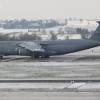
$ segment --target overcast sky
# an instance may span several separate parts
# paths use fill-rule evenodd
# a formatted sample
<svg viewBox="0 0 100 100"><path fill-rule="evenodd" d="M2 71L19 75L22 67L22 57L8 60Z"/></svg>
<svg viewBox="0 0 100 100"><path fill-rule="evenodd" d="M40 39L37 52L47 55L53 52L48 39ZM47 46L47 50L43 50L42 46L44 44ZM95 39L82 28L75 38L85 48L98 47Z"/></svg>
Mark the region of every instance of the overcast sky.
<svg viewBox="0 0 100 100"><path fill-rule="evenodd" d="M56 18L60 19L71 17L84 18L91 19L100 17L100 0L0 0L0 19L18 19L16 18L21 19L21 18L30 19L43 19L41 18L45 19Z"/></svg>

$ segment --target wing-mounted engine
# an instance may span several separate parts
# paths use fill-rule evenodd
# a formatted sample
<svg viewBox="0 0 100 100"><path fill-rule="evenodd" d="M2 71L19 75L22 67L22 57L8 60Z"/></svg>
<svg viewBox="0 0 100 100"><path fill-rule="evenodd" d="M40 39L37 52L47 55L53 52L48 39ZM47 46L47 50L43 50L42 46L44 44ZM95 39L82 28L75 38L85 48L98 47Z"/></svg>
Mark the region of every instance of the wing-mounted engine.
<svg viewBox="0 0 100 100"><path fill-rule="evenodd" d="M35 58L40 58L38 57L43 55L45 51L40 44L39 44L35 42L24 42L18 45L21 46L19 47L25 48L25 49L30 51L31 52L31 56Z"/></svg>
<svg viewBox="0 0 100 100"><path fill-rule="evenodd" d="M34 42L24 42L20 44L19 45L19 46L24 48L33 52L37 52L35 51L40 52L44 52L44 49L42 49L41 45L38 44Z"/></svg>

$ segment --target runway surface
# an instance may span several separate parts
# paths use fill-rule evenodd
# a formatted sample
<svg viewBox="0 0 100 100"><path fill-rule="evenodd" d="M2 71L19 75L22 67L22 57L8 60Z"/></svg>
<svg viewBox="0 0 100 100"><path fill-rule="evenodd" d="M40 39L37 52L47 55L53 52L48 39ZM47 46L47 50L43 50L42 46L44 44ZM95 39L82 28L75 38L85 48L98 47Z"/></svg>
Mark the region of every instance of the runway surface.
<svg viewBox="0 0 100 100"><path fill-rule="evenodd" d="M4 59L0 61L0 80L47 80L72 80L72 81L68 82L63 82L59 81L58 83L56 82L40 82L30 83L24 82L16 83L9 83L1 82L0 85L0 99L3 100L41 100L41 98L43 98L42 100L85 100L83 99L90 100L100 100L100 82L97 80L100 80L100 47L98 47L85 51L77 52L77 53L60 56L51 57L50 59L45 59L33 60L28 57L10 56L4 57ZM84 82L86 81L77 82L73 81L73 80L96 80L93 82Z"/></svg>
<svg viewBox="0 0 100 100"><path fill-rule="evenodd" d="M27 83L29 82L25 83L26 82L17 83L19 82L15 83L14 82L12 83L0 83L0 91L11 91L15 92L15 91L19 92L19 91L23 92L21 91L26 92L24 91L28 92L26 91L31 92L41 92L39 91L44 92L100 92L100 82L72 82L74 81L70 82L60 82L60 80L57 84L57 82L47 82L49 83L45 82L47 83L43 82L42 83L36 82L38 83L31 82Z"/></svg>
<svg viewBox="0 0 100 100"><path fill-rule="evenodd" d="M98 47L96 48L79 52L71 54L60 56L51 57L50 59L45 59L33 60L29 58L31 57L24 57L14 56L10 56L4 57L4 60L1 60L0 63L0 79L56 79L75 80L73 79L81 80L79 79L86 80L100 80L100 47Z"/></svg>
<svg viewBox="0 0 100 100"><path fill-rule="evenodd" d="M0 92L0 99L3 100L100 100L100 93L98 92L93 93L95 92L62 92L64 93L60 92L9 92L11 93L7 92Z"/></svg>

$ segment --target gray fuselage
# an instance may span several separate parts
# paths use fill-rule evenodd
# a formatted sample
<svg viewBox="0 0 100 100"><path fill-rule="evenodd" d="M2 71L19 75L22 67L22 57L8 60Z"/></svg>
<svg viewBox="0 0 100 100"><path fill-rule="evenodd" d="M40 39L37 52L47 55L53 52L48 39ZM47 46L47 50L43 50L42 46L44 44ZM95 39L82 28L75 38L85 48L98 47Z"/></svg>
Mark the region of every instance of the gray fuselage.
<svg viewBox="0 0 100 100"><path fill-rule="evenodd" d="M74 40L67 40L59 41L61 40L57 41L34 41L41 45L44 50L45 50L44 55L48 55L50 56L57 55L61 55L75 52L91 48L95 47L100 45L100 42L92 40L87 40L89 39L85 40L81 40L78 39ZM32 52L31 51L21 47L19 47L20 42L21 43L25 41L0 41L0 55L6 55L4 56L9 55L18 55L27 56L31 56ZM40 53L39 55L41 55Z"/></svg>

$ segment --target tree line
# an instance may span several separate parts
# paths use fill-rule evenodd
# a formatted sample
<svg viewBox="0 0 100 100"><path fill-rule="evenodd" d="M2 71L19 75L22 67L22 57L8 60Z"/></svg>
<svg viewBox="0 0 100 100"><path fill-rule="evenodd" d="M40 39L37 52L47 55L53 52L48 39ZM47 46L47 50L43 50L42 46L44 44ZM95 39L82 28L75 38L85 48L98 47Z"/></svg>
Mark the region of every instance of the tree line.
<svg viewBox="0 0 100 100"><path fill-rule="evenodd" d="M42 28L50 28L55 26L59 26L60 25L58 21L52 19L48 20L29 20L31 21L24 19L20 19L22 20L8 20L0 21L0 27L6 29L34 29L39 28L37 29Z"/></svg>
<svg viewBox="0 0 100 100"><path fill-rule="evenodd" d="M27 33L21 34L21 33L17 35L15 33L11 34L6 34L0 33L0 41L27 41L38 40L42 40L41 35L40 37L37 33L33 34L29 34ZM87 38L87 35L90 35L92 33L90 32L86 29L77 28L76 31L77 34L81 34L81 35L83 39ZM57 40L57 34L56 34L52 31L50 32L51 38L51 40ZM60 33L61 34L63 35L63 33ZM74 33L73 32L73 34L74 34ZM59 33L58 33L58 34L59 34Z"/></svg>

